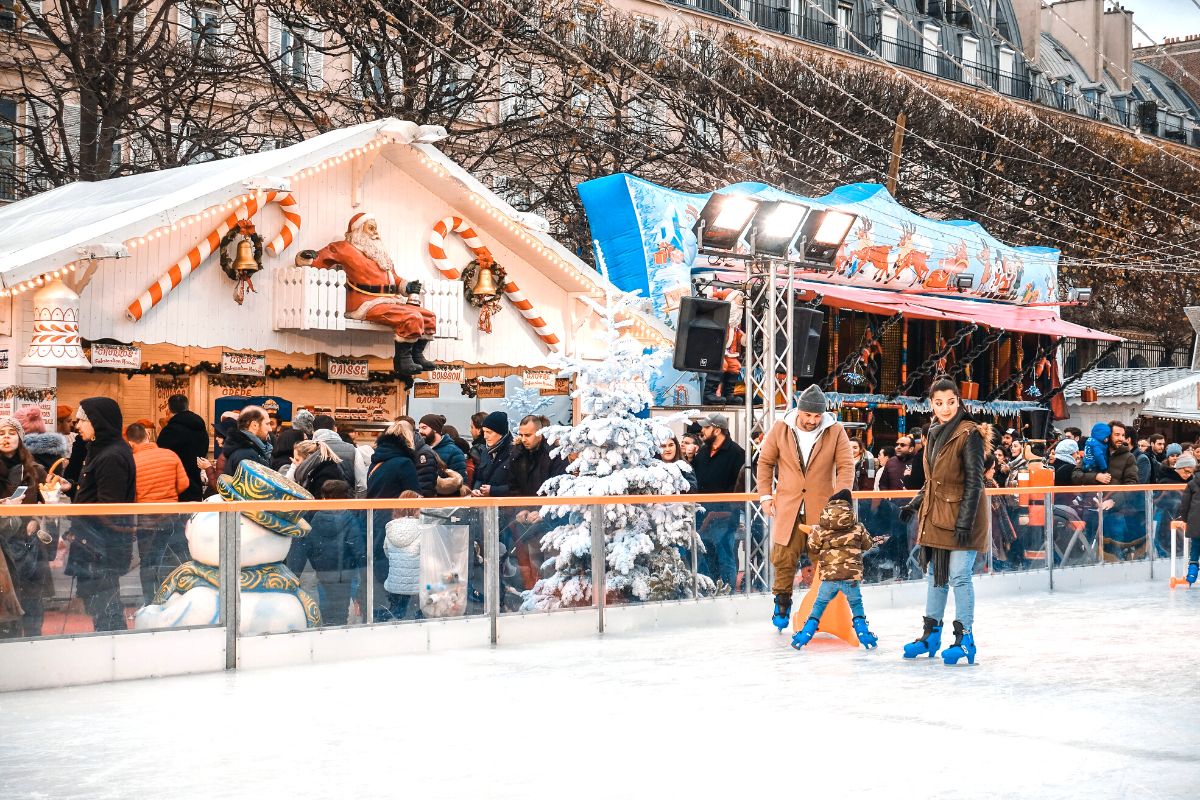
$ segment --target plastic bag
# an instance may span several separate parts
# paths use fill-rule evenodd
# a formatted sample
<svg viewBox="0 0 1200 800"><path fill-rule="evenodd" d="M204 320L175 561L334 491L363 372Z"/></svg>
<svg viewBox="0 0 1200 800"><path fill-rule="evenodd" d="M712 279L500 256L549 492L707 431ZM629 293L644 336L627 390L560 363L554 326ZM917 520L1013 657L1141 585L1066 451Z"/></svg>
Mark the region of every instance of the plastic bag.
<svg viewBox="0 0 1200 800"><path fill-rule="evenodd" d="M421 536L420 577L420 607L423 615L427 617L461 616L465 613L467 602L467 578L469 539L469 527L461 525L434 525L425 531Z"/></svg>

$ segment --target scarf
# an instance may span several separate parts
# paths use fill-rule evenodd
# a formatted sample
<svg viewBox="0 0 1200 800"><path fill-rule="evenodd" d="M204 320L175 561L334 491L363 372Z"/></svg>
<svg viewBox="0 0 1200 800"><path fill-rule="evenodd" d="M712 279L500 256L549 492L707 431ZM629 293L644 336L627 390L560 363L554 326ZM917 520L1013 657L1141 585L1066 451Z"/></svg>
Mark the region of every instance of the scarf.
<svg viewBox="0 0 1200 800"><path fill-rule="evenodd" d="M245 430L240 431L253 446L261 452L265 458L269 461L272 455L273 445L268 441L264 441L255 435Z"/></svg>
<svg viewBox="0 0 1200 800"><path fill-rule="evenodd" d="M322 451L318 449L299 464L294 467L291 477L295 482L304 486L309 476L324 459Z"/></svg>
<svg viewBox="0 0 1200 800"><path fill-rule="evenodd" d="M298 598L302 604L309 627L319 627L321 623L319 607L310 595L301 588L298 578L282 562L241 568L239 578L240 589L244 592L282 592L292 594ZM166 579L153 598L153 604L161 605L174 594L183 594L199 585L206 585L214 589L220 589L220 572L218 568L192 561L188 561L176 568Z"/></svg>

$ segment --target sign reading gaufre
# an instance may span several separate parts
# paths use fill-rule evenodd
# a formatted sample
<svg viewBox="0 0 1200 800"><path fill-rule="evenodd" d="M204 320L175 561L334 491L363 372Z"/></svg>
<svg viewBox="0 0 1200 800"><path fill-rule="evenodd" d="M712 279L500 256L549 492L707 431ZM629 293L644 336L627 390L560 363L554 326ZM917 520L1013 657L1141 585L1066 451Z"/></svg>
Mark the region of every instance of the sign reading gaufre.
<svg viewBox="0 0 1200 800"><path fill-rule="evenodd" d="M327 377L331 380L364 381L369 380L369 362L365 359L339 359L329 359L327 366Z"/></svg>
<svg viewBox="0 0 1200 800"><path fill-rule="evenodd" d="M142 364L142 353L140 347L133 346L92 343L90 360L92 366L117 369L140 369Z"/></svg>
<svg viewBox="0 0 1200 800"><path fill-rule="evenodd" d="M266 360L265 355L249 353L223 352L221 372L228 375L266 376Z"/></svg>

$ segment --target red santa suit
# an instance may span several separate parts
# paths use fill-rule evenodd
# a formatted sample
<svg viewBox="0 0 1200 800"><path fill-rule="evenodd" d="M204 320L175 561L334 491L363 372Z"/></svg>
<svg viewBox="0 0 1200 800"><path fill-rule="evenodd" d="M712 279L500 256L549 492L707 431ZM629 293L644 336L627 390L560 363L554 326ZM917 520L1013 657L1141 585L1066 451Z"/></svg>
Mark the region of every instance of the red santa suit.
<svg viewBox="0 0 1200 800"><path fill-rule="evenodd" d="M436 329L436 318L433 312L418 305L410 304L404 294L408 280L402 277L388 264L381 264L350 241L343 240L331 243L320 251L313 262L314 267L325 269L343 269L347 277L347 316L353 319L377 322L393 327L397 341L412 342L433 336ZM370 216L360 214L352 218L347 235L352 235Z"/></svg>

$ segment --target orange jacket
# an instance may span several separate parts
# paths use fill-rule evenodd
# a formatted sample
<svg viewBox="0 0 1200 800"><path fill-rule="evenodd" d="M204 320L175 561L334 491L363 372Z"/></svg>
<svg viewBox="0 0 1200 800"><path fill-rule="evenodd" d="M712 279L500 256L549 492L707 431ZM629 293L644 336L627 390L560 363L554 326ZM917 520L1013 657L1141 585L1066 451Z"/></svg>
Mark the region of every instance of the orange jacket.
<svg viewBox="0 0 1200 800"><path fill-rule="evenodd" d="M159 447L153 442L148 441L143 443L131 443L136 467L136 503L155 502L177 502L181 493L189 487L189 480L178 456L173 452Z"/></svg>

